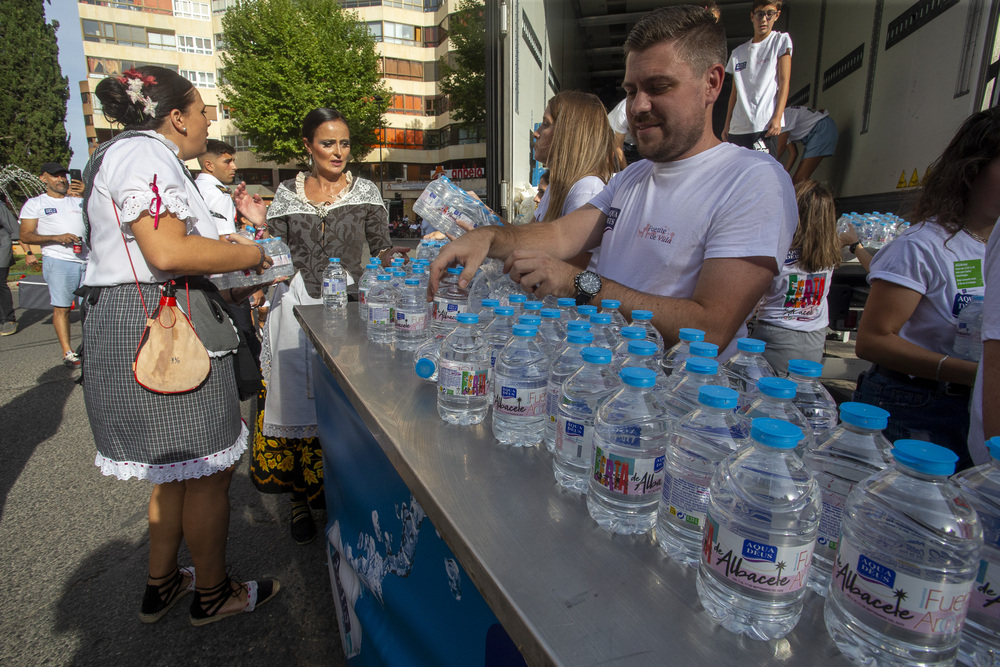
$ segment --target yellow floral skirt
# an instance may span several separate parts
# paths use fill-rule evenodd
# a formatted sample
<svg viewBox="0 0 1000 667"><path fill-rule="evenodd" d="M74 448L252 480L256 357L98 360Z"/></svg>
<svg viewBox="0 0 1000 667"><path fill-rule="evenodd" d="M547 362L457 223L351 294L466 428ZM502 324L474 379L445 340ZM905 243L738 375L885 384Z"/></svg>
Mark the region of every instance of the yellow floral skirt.
<svg viewBox="0 0 1000 667"><path fill-rule="evenodd" d="M318 438L287 438L266 436L262 432L266 399L266 389L262 389L258 395L258 410L251 466L251 479L259 491L266 493L291 493L304 494L313 505L323 494L323 463L321 446Z"/></svg>

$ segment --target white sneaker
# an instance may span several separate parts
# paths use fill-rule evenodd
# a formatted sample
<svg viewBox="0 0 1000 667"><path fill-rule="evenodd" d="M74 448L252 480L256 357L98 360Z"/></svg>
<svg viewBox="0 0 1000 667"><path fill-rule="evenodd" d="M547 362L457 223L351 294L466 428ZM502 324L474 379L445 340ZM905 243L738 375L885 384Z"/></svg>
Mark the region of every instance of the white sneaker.
<svg viewBox="0 0 1000 667"><path fill-rule="evenodd" d="M73 367L73 368L81 366L82 362L78 355L74 351L69 351L64 355L63 360L63 364L68 367Z"/></svg>

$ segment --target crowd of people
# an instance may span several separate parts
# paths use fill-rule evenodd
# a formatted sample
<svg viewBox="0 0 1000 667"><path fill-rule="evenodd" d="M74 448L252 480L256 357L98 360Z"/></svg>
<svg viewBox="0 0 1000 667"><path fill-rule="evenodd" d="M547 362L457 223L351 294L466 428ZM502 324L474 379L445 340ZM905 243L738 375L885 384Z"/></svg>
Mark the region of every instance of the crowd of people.
<svg viewBox="0 0 1000 667"><path fill-rule="evenodd" d="M729 54L723 27L711 7L672 7L653 11L638 21L625 42L625 146L597 96L569 90L550 99L535 137L535 158L548 167L532 224L477 228L445 246L431 267L431 290L449 265L462 265L461 285L467 286L486 257L502 260L511 277L530 294L574 298L580 304L616 299L623 314L646 309L669 345L682 327L700 328L727 359L750 322L753 336L767 341L767 359L781 372L791 358L822 359L828 321L826 297L844 246L871 268L872 290L858 336L858 354L876 364L860 379L857 396L892 413L888 436L923 438L951 448L968 464L983 457L982 436L1000 434L1000 411L982 407L1000 405L997 373L982 372L1000 364L1000 327L988 282L998 272L989 236L1000 209L1000 113L984 112L968 119L929 174L912 229L871 258L851 234L837 235L833 193L807 177L836 145L836 126L826 117L786 110L792 39L771 29L781 10L780 2L753 0L754 38ZM101 81L95 92L107 116L125 129L94 152L75 193L63 167L53 164L41 168L47 191L21 209L20 241L41 245L64 362L81 363L69 345L67 311L79 287L87 309L83 327L83 392L97 447L95 462L104 475L150 481L148 577L139 615L143 622L157 622L186 594L193 593L189 620L197 625L253 610L279 593L277 580L233 582L226 571L230 481L235 465L250 448L252 481L262 492L290 494L289 530L294 541L308 544L317 534L311 509L323 505L323 467L314 400L307 378L312 350L291 312L294 305L319 303L327 258L338 257L353 281L360 279L364 246L387 267L392 257L409 251L390 242L392 228L378 186L349 172L352 136L347 119L334 109L316 108L304 117L300 136L311 168L281 183L270 206L235 182L234 148L208 138L209 121L198 89L172 70L147 65ZM181 293L206 293L224 303L237 337L203 337L212 367L205 381L192 391L165 394L140 386L131 369L136 350L167 282ZM219 290L201 276L237 271L263 273L273 262L256 239L274 235L286 241L296 273L289 282ZM983 364L960 358L953 346L957 317L969 295L986 294ZM713 132L712 112L729 71L735 79L722 139ZM256 385L259 413L253 437L240 417L240 397ZM778 161L789 141L806 146L798 170ZM270 313L260 341L250 315L270 297ZM245 370L244 346L264 373L261 385ZM181 540L188 544L194 566L177 563ZM0 315L5 323L13 312L0 292ZM197 158L202 171L195 180L184 164ZM191 308L195 329L211 327ZM401 218L408 234L421 225ZM631 149L641 158L625 166Z"/></svg>

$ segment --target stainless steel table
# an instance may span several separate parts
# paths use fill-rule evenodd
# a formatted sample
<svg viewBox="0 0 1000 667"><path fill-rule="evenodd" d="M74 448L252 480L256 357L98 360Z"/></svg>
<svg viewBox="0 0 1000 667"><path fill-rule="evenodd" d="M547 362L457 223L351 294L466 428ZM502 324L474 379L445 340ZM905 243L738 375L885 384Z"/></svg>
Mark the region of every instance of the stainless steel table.
<svg viewBox="0 0 1000 667"><path fill-rule="evenodd" d="M543 448L515 449L498 446L487 422L471 428L447 425L437 416L435 387L414 375L410 353L368 343L357 321L356 304L350 304L346 326L329 322L322 306L296 307L296 316L327 366L394 467L531 665L673 665L849 665L829 639L822 620L823 600L810 592L803 616L795 630L784 639L763 643L730 633L713 622L700 605L695 588L695 571L667 560L649 537L625 537L604 532L589 516L583 497L559 490L553 478L550 455Z"/></svg>

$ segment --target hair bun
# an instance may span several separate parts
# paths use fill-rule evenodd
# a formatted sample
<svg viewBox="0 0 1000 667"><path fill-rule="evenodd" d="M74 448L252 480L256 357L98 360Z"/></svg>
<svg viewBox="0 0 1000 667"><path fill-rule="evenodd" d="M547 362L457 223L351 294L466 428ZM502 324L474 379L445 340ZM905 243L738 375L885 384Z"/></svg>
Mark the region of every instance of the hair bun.
<svg viewBox="0 0 1000 667"><path fill-rule="evenodd" d="M110 122L128 126L140 123L142 119L136 106L129 98L126 87L116 76L110 76L99 82L95 90L95 94L101 103L105 118Z"/></svg>

